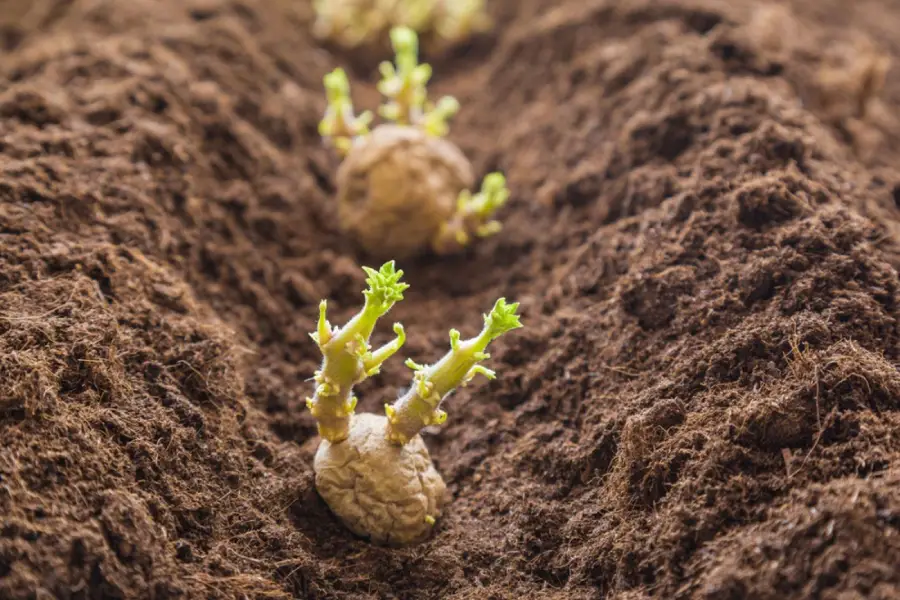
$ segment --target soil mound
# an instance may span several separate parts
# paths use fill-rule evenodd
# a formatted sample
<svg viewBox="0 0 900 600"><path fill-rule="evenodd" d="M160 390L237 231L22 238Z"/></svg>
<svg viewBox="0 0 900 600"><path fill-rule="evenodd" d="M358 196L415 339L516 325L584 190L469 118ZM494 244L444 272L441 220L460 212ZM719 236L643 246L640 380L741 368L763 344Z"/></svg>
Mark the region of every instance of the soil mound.
<svg viewBox="0 0 900 600"><path fill-rule="evenodd" d="M492 10L501 25L493 34L432 58L436 94L453 93L463 105L450 136L472 157L478 176L502 169L513 189L502 234L453 259L424 258L401 265L412 287L393 313L410 334L404 355L430 362L446 349L448 325L471 334L498 295L521 301L527 327L498 341L491 360L499 379L460 391L448 404L448 425L426 441L454 496L431 541L411 549L389 551L356 539L335 521L314 491L311 464L318 438L303 404L319 357L310 339L320 298L328 298L335 322L357 310L367 260L337 230L333 180L339 160L321 144L315 127L324 107L320 78L337 64L350 67L359 104L376 102L371 58L319 47L310 37L311 7L301 0L6 0L0 4L0 479L0 598L328 598L361 599L900 598L900 435L900 277L900 86L890 59L900 54L900 10L890 2L797 1L769 5L748 0L495 0ZM360 410L377 410L409 377L398 359L360 389Z"/></svg>

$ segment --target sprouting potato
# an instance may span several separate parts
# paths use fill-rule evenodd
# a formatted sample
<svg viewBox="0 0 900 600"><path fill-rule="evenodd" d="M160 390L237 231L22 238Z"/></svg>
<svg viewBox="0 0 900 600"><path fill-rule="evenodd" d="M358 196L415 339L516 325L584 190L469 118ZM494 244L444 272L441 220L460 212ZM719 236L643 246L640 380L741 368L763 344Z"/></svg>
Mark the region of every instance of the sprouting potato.
<svg viewBox="0 0 900 600"><path fill-rule="evenodd" d="M457 147L444 139L428 135L419 128L395 125L384 125L377 128L369 135L358 140L339 169L337 176L338 195L337 200L340 225L368 254L382 258L390 256L403 260L415 255L432 244L442 227L452 219L460 193L473 185L474 175L470 163Z"/></svg>
<svg viewBox="0 0 900 600"><path fill-rule="evenodd" d="M391 38L396 54L396 63L381 64L382 79L378 87L387 100L378 111L387 122L370 129L373 115L368 111L356 116L350 96L349 82L344 71L338 68L324 78L329 104L318 131L345 157L336 177L339 226L366 253L379 259L403 259L428 252L444 255L459 251L469 245L474 238L492 235L501 230L501 224L493 218L509 197L505 177L499 173L486 175L480 192L474 195L469 189L476 183L473 167L460 149L446 138L449 120L459 109L458 101L447 96L434 103L428 102L426 85L432 75L430 65L418 63L418 38L410 28L392 29Z"/></svg>
<svg viewBox="0 0 900 600"><path fill-rule="evenodd" d="M316 391L306 403L318 426L322 439L314 461L317 490L332 511L351 531L378 544L409 545L427 538L440 515L446 499L446 485L434 466L420 432L427 427L443 425L448 415L441 408L442 401L454 390L479 374L493 380L495 373L479 364L490 357L485 351L491 342L502 335L521 326L516 303L508 304L501 297L484 319L484 328L476 337L464 341L457 330L450 331L450 351L434 365L419 365L409 359L405 364L414 371L412 384L394 403L385 403L385 415L355 414L356 400L352 387L379 371L381 364L401 348L407 336L399 323L394 325L396 339L373 352L368 342L378 321L400 300L408 286L400 281L403 274L390 261L377 270L366 268L368 289L364 291L365 303L361 311L341 328L333 327L326 318L326 303L321 303L317 331L311 335L323 354L323 364L315 374Z"/></svg>

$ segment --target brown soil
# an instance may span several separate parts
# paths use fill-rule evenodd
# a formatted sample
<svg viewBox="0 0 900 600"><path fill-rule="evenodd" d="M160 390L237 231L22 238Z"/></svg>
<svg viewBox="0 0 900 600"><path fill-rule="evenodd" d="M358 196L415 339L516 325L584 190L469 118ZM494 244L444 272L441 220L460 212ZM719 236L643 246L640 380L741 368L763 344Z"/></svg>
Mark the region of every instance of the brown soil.
<svg viewBox="0 0 900 600"><path fill-rule="evenodd" d="M887 0L800 0L775 6L749 0L496 0L497 33L435 57L436 93L455 93L464 106L451 135L483 173L503 169L513 190L502 234L459 258L402 263L412 288L393 314L411 334L404 354L425 362L445 351L449 325L472 333L498 294L521 301L527 328L498 341L491 361L501 377L454 395L446 428L427 440L453 497L432 541L402 551L373 547L340 527L314 491L311 464L318 438L303 401L319 358L310 338L319 298L328 298L338 323L358 307L365 263L335 228L334 177L339 160L317 139L323 73L354 58L315 46L308 34L311 8L300 0L1 0L0 5L0 431L0 587L1 598L685 599L900 598L900 327L900 73L879 57L900 57L900 6ZM361 410L375 410L409 378L399 358L361 389ZM354 81L359 101L375 101L370 73Z"/></svg>

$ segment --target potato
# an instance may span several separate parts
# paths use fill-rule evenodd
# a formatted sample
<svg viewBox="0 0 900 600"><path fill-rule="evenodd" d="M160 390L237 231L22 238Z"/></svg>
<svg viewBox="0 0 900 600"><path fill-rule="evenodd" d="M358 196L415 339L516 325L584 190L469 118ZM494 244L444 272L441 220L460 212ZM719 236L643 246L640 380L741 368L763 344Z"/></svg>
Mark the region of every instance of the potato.
<svg viewBox="0 0 900 600"><path fill-rule="evenodd" d="M415 127L387 124L376 127L368 136L358 138L337 173L337 198L340 227L366 252L375 258L403 260L427 251L444 223L448 222L454 214L460 192L471 187L475 179L471 163L455 145L444 139L432 136Z"/></svg>
<svg viewBox="0 0 900 600"><path fill-rule="evenodd" d="M421 436L416 436L404 445L393 444L386 438L387 417L362 412L352 418L349 438L336 444L323 439L315 456L314 463L317 490L335 515L353 532L377 544L400 546L417 543L428 537L445 501L446 485L434 466Z"/></svg>

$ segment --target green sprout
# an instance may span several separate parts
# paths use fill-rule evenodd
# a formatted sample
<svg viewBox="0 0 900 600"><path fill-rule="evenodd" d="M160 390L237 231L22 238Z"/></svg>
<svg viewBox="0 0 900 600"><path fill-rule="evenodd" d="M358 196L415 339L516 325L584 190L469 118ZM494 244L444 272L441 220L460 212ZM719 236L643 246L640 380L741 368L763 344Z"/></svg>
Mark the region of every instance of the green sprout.
<svg viewBox="0 0 900 600"><path fill-rule="evenodd" d="M426 133L434 137L444 137L448 135L449 131L449 122L452 117L456 115L460 108L459 102L453 96L445 96L440 99L436 105L430 103L426 105L426 110L420 120L420 124Z"/></svg>
<svg viewBox="0 0 900 600"><path fill-rule="evenodd" d="M403 292L410 286L400 281L404 272L395 270L394 261L389 261L378 271L368 267L363 267L365 273L369 276L366 281L370 288L363 292L366 299L366 306L371 308L374 313L385 314L397 302L403 299Z"/></svg>
<svg viewBox="0 0 900 600"><path fill-rule="evenodd" d="M427 100L426 86L432 75L432 70L429 64L420 64L418 60L418 38L415 32L407 27L397 27L391 31L390 36L395 55L395 64L387 61L381 63L379 69L383 78L378 85L378 90L389 100L378 110L381 116L398 124L408 125L418 123L424 111L424 105Z"/></svg>
<svg viewBox="0 0 900 600"><path fill-rule="evenodd" d="M486 12L484 0L315 0L313 5L316 16L313 26L315 36L352 48L377 41L392 27L405 26L421 34L434 38L434 42L444 45L464 40L477 33L487 31L494 25Z"/></svg>
<svg viewBox="0 0 900 600"><path fill-rule="evenodd" d="M377 321L389 311L395 303L401 300L408 285L400 281L404 271L397 271L392 261L383 265L379 271L366 267L368 289L364 290L365 303L362 309L341 328L334 328L327 319L327 303L323 300L320 304L317 332L310 334L323 354L323 364L315 374L316 389L313 397L307 399L307 406L317 422L320 436L335 443L346 438L349 432L350 418L355 409L357 401L352 392L353 386L378 373L382 363L398 351L405 342L405 332L401 324L394 324L395 340L373 352L369 342Z"/></svg>
<svg viewBox="0 0 900 600"><path fill-rule="evenodd" d="M459 330L450 330L450 351L434 365L424 366L411 361L405 363L414 371L413 384L408 391L392 405L384 405L388 421L387 436L392 443L404 445L425 427L443 424L448 414L439 408L443 399L457 387L466 385L477 375L482 375L490 379L495 379L495 373L479 364L490 356L484 352L490 343L505 333L521 327L520 317L516 313L519 303L508 304L504 298L500 298L495 304L491 312L484 316L484 326L479 336L461 342Z"/></svg>
<svg viewBox="0 0 900 600"><path fill-rule="evenodd" d="M432 67L426 63L419 63L418 52L419 41L416 32L408 27L396 27L389 32L395 53L395 62L385 61L380 64L381 79L376 88L387 99L379 108L379 114L386 120L398 125L416 126L433 137L445 137L449 132L449 121L460 109L459 101L450 96L442 97L437 103L429 102L427 86L432 74ZM325 76L323 81L327 98L327 106L325 114L319 125L319 132L322 137L329 139L343 156L347 155L354 141L368 134L373 118L371 111L366 111L356 117L351 97L349 81L345 71L339 67Z"/></svg>
<svg viewBox="0 0 900 600"><path fill-rule="evenodd" d="M343 160L336 176L339 228L372 257L404 259L432 251L440 255L453 253L469 245L473 239L486 237L501 231L501 224L492 218L509 197L505 178L500 172L487 175L478 194L468 191L476 182L471 163L459 147L447 139L452 118L460 111L460 103L450 95L433 102L428 97L427 87L432 75L432 66L419 62L419 37L411 27L394 27L389 34L396 58L380 64L381 78L376 86L385 99L378 112L384 121L369 130L373 117L368 111L356 118L350 98L350 87L344 70L337 69L324 78L329 105L319 130L342 154Z"/></svg>
<svg viewBox="0 0 900 600"><path fill-rule="evenodd" d="M445 253L456 247L465 247L470 243L472 235L483 238L496 234L502 229L501 223L493 218L499 209L505 204L509 197L509 191L506 185L506 179L502 173L497 172L487 175L483 181L481 191L474 195L468 190L462 190L459 195L455 214L442 227L434 242L435 251Z"/></svg>
<svg viewBox="0 0 900 600"><path fill-rule="evenodd" d="M426 63L419 63L419 43L417 33L412 29L406 26L393 28L390 35L395 55L395 62L384 61L379 67L382 77L377 89L388 99L379 109L379 113L382 117L399 125L420 125L427 133L440 137L445 136L449 130L448 122L459 109L459 103L452 97L443 97L436 105L428 102L427 85L432 75L432 67Z"/></svg>
<svg viewBox="0 0 900 600"><path fill-rule="evenodd" d="M343 69L338 68L324 77L324 83L327 99L327 109L318 129L321 136L332 141L335 147L344 155L348 153L355 139L369 133L369 126L373 119L372 113L368 110L356 117L350 94L350 87L348 77Z"/></svg>

